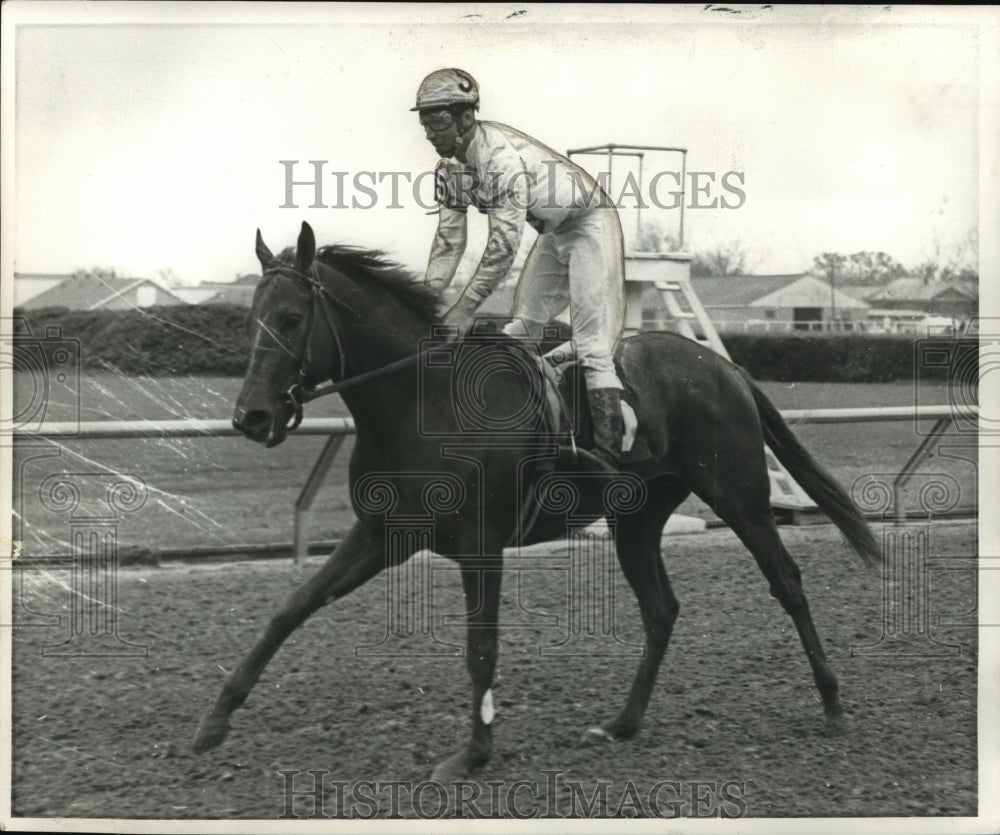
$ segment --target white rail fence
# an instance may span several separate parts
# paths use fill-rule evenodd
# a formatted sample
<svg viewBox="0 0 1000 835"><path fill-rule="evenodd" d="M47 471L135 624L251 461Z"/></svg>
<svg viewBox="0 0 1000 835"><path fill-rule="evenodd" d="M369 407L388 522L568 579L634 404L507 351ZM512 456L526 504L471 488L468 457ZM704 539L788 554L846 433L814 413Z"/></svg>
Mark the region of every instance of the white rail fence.
<svg viewBox="0 0 1000 835"><path fill-rule="evenodd" d="M746 319L742 320L714 320L713 324L719 333L730 335L736 333L780 333L784 334L821 333L891 335L914 335L928 337L955 337L963 334L964 322L960 320L949 322L929 322L921 320L896 320L889 322L877 320L841 320L835 321L807 320ZM651 321L642 329L657 330L668 329L669 319Z"/></svg>
<svg viewBox="0 0 1000 835"><path fill-rule="evenodd" d="M933 427L896 477L893 486L897 519L902 517L900 492L923 461L933 454L941 437L956 420L978 420L979 409L973 405L956 404L937 406L873 407L781 410L782 417L791 425L880 422L935 421ZM24 441L43 439L59 442L151 438L242 437L229 421L222 419L200 420L50 422L31 431L15 432L14 439ZM308 517L311 506L345 438L356 433L353 418L306 418L290 437L324 435L327 440L294 505L294 551L296 563L308 552Z"/></svg>

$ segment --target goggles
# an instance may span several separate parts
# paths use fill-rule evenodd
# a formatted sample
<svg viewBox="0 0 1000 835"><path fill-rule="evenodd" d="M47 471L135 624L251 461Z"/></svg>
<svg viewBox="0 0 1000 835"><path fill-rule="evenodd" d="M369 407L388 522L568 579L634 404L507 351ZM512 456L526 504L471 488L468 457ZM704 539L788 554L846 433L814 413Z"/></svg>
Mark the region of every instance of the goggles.
<svg viewBox="0 0 1000 835"><path fill-rule="evenodd" d="M442 132L446 131L455 124L455 117L449 110L445 109L440 110L426 111L420 113L420 124L426 129L436 132Z"/></svg>

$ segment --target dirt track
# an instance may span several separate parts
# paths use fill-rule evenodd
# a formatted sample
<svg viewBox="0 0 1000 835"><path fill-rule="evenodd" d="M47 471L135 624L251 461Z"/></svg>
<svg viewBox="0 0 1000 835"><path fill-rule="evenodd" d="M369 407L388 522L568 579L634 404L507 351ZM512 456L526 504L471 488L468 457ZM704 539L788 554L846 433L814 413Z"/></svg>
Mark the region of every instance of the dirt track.
<svg viewBox="0 0 1000 835"><path fill-rule="evenodd" d="M566 575L550 557L524 561L505 579L494 759L480 776L480 810L491 810L487 781L536 781L540 787L516 792L517 813L580 813L574 780L589 800L605 779L608 799L594 814L614 815L634 783L641 812L689 815L694 792L707 799L694 812L762 816L968 815L976 813L976 630L933 628L937 641L961 646L961 656L892 658L850 654L852 645L873 644L881 633L881 580L863 572L830 525L782 530L802 569L816 624L840 681L850 726L847 735L829 736L798 638L747 553L728 530L669 538L664 556L682 610L641 735L627 743L581 745L581 731L618 711L634 671L633 649L610 639L582 646L582 657L538 657L538 646L551 646L566 629L545 627L545 617L566 610ZM193 730L225 676L257 636L271 613L302 576L286 563L246 563L201 567L171 564L159 569L124 569L119 578L120 637L148 646L148 657L42 657L41 646L64 640L66 625L15 629L13 813L32 816L195 818L275 818L285 813L285 770L298 771L293 788L309 788L308 770L323 770L326 781L425 781L433 765L465 742L468 688L463 660L417 628L411 637L393 637L376 657L355 657L354 647L379 644L386 630L384 576L315 616L279 652L243 709L234 714L234 731L225 745L198 758L188 751ZM69 571L20 571L18 623L69 612ZM930 622L975 608L975 572L964 570L931 573ZM440 625L441 616L462 611L457 574L434 570L434 636L461 644L463 629ZM975 555L974 524L935 524L930 555ZM615 632L626 642L639 639L640 629L632 595L616 570ZM659 781L683 781L660 789L657 809L649 808L649 791ZM390 813L390 791L375 792L379 816ZM326 794L327 814L338 812L332 788ZM555 792L548 791L545 770L557 771ZM294 808L305 817L313 811L308 798ZM724 783L737 803L718 802ZM375 801L354 808L358 815L371 814ZM518 576L523 579L522 611L517 606ZM427 566L449 566L435 557Z"/></svg>

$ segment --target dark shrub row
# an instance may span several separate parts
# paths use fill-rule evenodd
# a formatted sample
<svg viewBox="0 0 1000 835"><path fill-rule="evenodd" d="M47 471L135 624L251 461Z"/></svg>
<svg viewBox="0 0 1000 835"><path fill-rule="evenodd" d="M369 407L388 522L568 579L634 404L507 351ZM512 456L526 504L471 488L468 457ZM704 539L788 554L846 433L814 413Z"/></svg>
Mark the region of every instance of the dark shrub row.
<svg viewBox="0 0 1000 835"><path fill-rule="evenodd" d="M125 374L172 375L221 375L242 376L246 370L249 346L246 322L247 308L227 305L194 305L124 310L71 311L57 308L15 312L15 368L30 369L42 364L50 367L77 364L88 370L117 370Z"/></svg>
<svg viewBox="0 0 1000 835"><path fill-rule="evenodd" d="M734 362L744 367L755 379L782 382L888 382L921 379L947 379L957 373L967 376L977 363L977 343L974 339L924 338L906 335L822 334L733 334L723 336L723 341Z"/></svg>

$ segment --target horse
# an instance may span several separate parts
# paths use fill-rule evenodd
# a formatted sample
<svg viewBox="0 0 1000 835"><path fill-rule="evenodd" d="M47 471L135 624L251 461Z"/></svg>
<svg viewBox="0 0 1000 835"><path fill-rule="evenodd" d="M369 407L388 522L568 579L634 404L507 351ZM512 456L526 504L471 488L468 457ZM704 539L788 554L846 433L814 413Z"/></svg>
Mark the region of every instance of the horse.
<svg viewBox="0 0 1000 835"><path fill-rule="evenodd" d="M531 460L546 477L556 471L583 496L589 519L610 515L582 465L577 471L562 453L547 454L545 430L532 424L528 433L512 432L505 442L469 440L467 423L449 407L457 394L453 376L423 373L422 362L436 350L445 354L468 341L428 340L442 305L440 294L377 252L342 246L317 247L313 230L304 222L295 249L275 258L257 230L256 253L264 273L254 292L249 320L251 347L248 369L234 410L233 425L249 439L274 448L302 418L303 403L325 391L319 384L331 380L355 420L356 440L348 469L356 522L317 573L295 590L272 617L260 638L230 675L196 731L193 747L199 753L222 743L231 729L230 715L245 702L261 672L289 634L317 610L351 592L384 570L404 563L421 544L417 537L387 549L386 521L390 503L398 516L433 513L435 552L459 564L467 614L466 661L472 685L470 738L464 747L435 766L433 780L464 779L487 763L493 750L491 688L497 656L498 614L504 547L557 537L567 515L551 500L541 513L539 491L512 491L511 486L531 480ZM619 564L637 599L644 631L644 650L623 708L613 719L588 730L595 737L614 741L633 737L639 730L679 609L661 558L661 532L672 513L693 491L734 531L754 557L776 599L792 619L806 653L828 722L835 727L844 722L839 686L814 627L798 567L782 543L770 505L765 442L869 569L880 566L880 550L867 524L847 494L798 441L771 402L742 369L702 345L670 332L647 332L621 340L615 358L647 452L643 461L622 464L622 477L638 481L642 498L614 514L613 538ZM497 335L495 345L507 373L478 375L470 399L489 427L507 425L513 402L538 405L544 398L528 363L510 363L522 341ZM365 487L374 473L393 501L377 501ZM439 432L425 431L429 419L437 420ZM428 502L435 490L449 494Z"/></svg>

